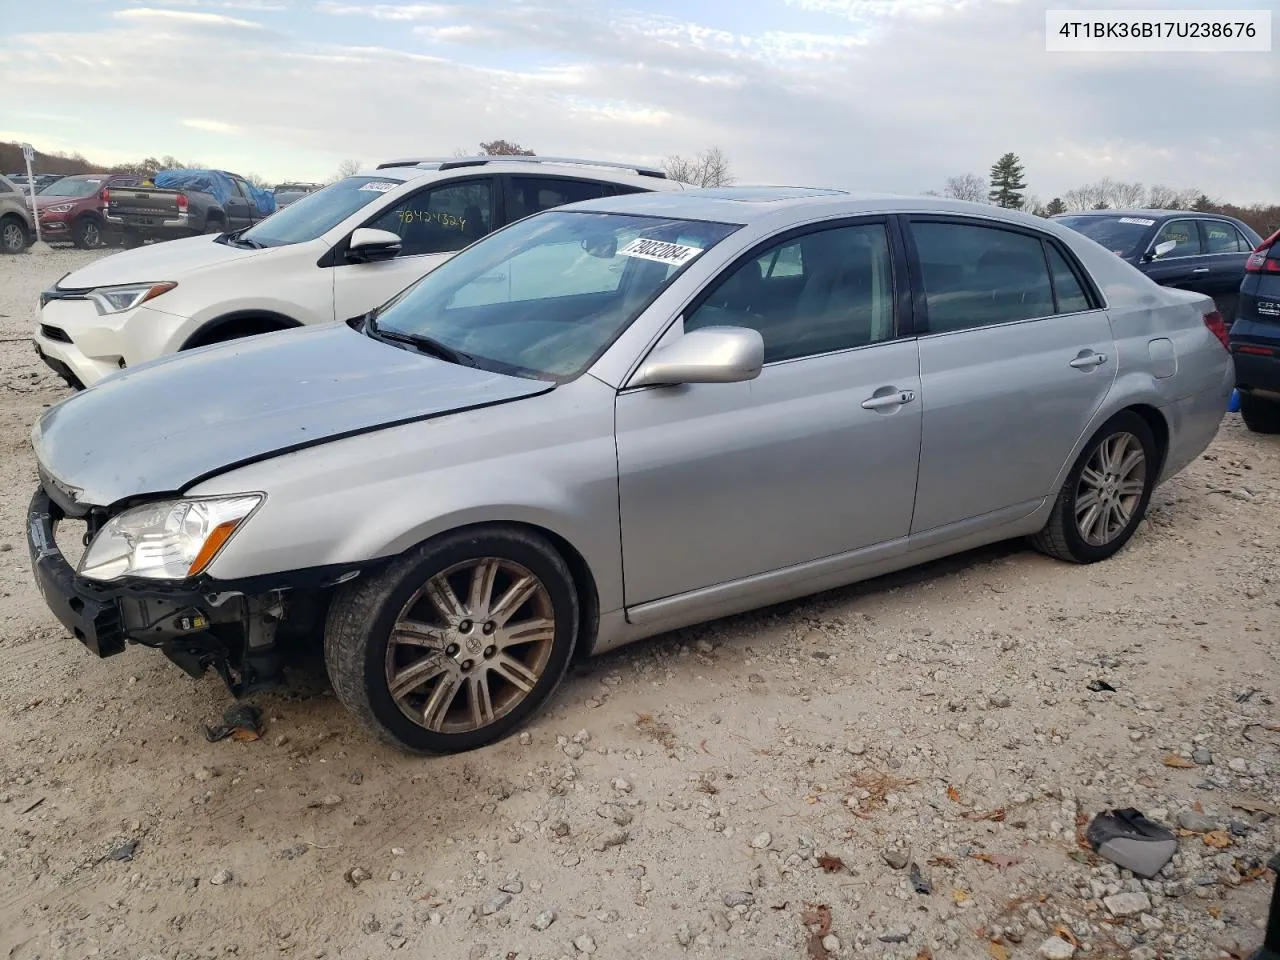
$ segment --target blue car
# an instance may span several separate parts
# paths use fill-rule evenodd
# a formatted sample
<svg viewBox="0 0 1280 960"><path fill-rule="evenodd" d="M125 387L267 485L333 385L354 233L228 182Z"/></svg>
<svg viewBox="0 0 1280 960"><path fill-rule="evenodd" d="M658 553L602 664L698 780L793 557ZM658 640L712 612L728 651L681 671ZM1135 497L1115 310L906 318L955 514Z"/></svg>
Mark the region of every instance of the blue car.
<svg viewBox="0 0 1280 960"><path fill-rule="evenodd" d="M1269 434L1280 433L1280 231L1276 231L1258 245L1247 259L1244 278L1239 291L1238 311L1229 335L1230 350L1234 358L1241 415L1247 427L1254 432Z"/></svg>

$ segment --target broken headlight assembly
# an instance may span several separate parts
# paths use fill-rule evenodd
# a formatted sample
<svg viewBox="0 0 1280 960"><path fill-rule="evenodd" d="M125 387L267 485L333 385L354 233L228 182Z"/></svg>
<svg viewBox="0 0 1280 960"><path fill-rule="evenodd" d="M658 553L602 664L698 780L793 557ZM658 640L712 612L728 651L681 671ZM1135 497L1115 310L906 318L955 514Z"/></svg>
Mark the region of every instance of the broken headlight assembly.
<svg viewBox="0 0 1280 960"><path fill-rule="evenodd" d="M192 498L155 502L128 509L105 523L93 538L79 563L78 574L89 579L104 581L133 577L161 580L180 580L202 573L265 499L265 494L255 493L222 497Z"/></svg>

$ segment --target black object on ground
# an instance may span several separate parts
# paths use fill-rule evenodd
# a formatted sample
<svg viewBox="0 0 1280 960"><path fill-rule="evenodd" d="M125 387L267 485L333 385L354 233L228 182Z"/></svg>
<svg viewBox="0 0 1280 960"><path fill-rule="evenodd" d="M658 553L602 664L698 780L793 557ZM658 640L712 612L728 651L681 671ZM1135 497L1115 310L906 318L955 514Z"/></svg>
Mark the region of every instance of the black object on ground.
<svg viewBox="0 0 1280 960"><path fill-rule="evenodd" d="M1116 692L1116 688L1105 681L1100 679L1094 679L1088 683L1087 688L1093 692Z"/></svg>
<svg viewBox="0 0 1280 960"><path fill-rule="evenodd" d="M255 740L261 736L262 730L261 711L258 707L246 704L235 704L224 711L222 724L206 727L205 731L208 742L216 742L235 735L237 739Z"/></svg>
<svg viewBox="0 0 1280 960"><path fill-rule="evenodd" d="M1280 960L1280 854L1275 854L1268 863L1268 867L1277 874L1277 880L1273 890L1267 922L1263 947L1251 956L1249 960Z"/></svg>
<svg viewBox="0 0 1280 960"><path fill-rule="evenodd" d="M116 846L106 855L106 859L116 861L131 861L138 845L138 840L128 840Z"/></svg>
<svg viewBox="0 0 1280 960"><path fill-rule="evenodd" d="M1103 812L1094 817L1087 830L1087 839L1100 856L1144 879L1153 878L1177 851L1177 839L1170 830L1148 819L1138 810L1131 808Z"/></svg>
<svg viewBox="0 0 1280 960"><path fill-rule="evenodd" d="M931 895L933 891L932 884L922 873L919 867L916 863L912 862L909 868L909 878L916 892L923 895Z"/></svg>

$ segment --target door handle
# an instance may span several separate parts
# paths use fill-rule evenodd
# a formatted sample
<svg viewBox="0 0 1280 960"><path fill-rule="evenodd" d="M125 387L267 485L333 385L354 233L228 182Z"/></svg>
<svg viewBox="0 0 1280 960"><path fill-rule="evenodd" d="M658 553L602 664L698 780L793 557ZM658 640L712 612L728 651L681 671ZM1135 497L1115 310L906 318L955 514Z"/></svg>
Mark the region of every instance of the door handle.
<svg viewBox="0 0 1280 960"><path fill-rule="evenodd" d="M1077 357L1070 362L1070 366L1077 369L1091 369L1100 365L1107 361L1107 355L1096 352L1095 354Z"/></svg>
<svg viewBox="0 0 1280 960"><path fill-rule="evenodd" d="M1196 268L1191 271L1192 274L1202 274L1211 272L1209 267L1199 267L1201 268Z"/></svg>
<svg viewBox="0 0 1280 960"><path fill-rule="evenodd" d="M861 403L862 409L875 410L898 406L911 402L915 397L914 391L908 390L903 390L893 393L869 398Z"/></svg>

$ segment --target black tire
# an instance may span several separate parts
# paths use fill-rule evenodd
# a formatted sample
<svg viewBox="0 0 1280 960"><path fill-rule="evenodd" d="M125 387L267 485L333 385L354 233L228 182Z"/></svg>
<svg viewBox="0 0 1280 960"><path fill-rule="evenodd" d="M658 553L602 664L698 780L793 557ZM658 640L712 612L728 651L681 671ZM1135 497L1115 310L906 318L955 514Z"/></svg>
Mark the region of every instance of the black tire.
<svg viewBox="0 0 1280 960"><path fill-rule="evenodd" d="M84 216L73 225L72 233L73 241L76 247L82 249L92 249L105 246L103 223L91 216Z"/></svg>
<svg viewBox="0 0 1280 960"><path fill-rule="evenodd" d="M1082 564L1093 563L1110 558L1122 549L1132 536L1145 515L1160 467L1162 454L1148 424L1136 413L1123 411L1104 424L1087 444L1060 490L1045 528L1031 538L1032 545L1043 553L1063 561ZM1077 500L1087 492L1082 489L1082 477L1103 444L1125 433L1136 439L1142 450L1144 467L1141 492L1131 509L1127 523L1104 543L1089 542L1081 530L1077 515Z"/></svg>
<svg viewBox="0 0 1280 960"><path fill-rule="evenodd" d="M0 219L0 252L7 254L17 254L23 252L31 244L31 234L26 225L21 219L15 216L8 216Z"/></svg>
<svg viewBox="0 0 1280 960"><path fill-rule="evenodd" d="M576 642L580 613L579 601L567 563L543 537L515 527L494 525L473 527L438 537L395 560L383 571L340 588L333 598L326 622L324 645L326 666L337 697L365 728L386 742L417 754L448 754L472 750L505 738L527 722L548 700L564 676ZM475 729L455 732L432 730L409 717L410 696L416 697L421 688L407 688L400 702L393 696L389 679L391 634L402 613L425 609L435 613L431 599L415 599L432 579L456 566L489 558L519 567L536 577L545 591L538 595L553 613L554 623L544 629L552 636L540 649L543 663L528 691L520 697L511 683L514 702L499 712L490 693L495 719ZM460 630L477 626L464 618L454 629L440 627L430 642L443 648L422 657L443 665L448 675L465 684L464 668L490 653L473 646L469 654L461 644L486 643L479 635L463 637ZM507 623L525 608L524 601L509 612ZM465 707L472 707L472 687L466 687ZM487 670L476 674L486 686L491 675ZM457 695L445 711L462 706ZM491 595L504 588L496 580Z"/></svg>
<svg viewBox="0 0 1280 960"><path fill-rule="evenodd" d="M1264 398L1242 391L1240 395L1240 413L1247 428L1252 432L1271 435L1280 433L1280 402Z"/></svg>

